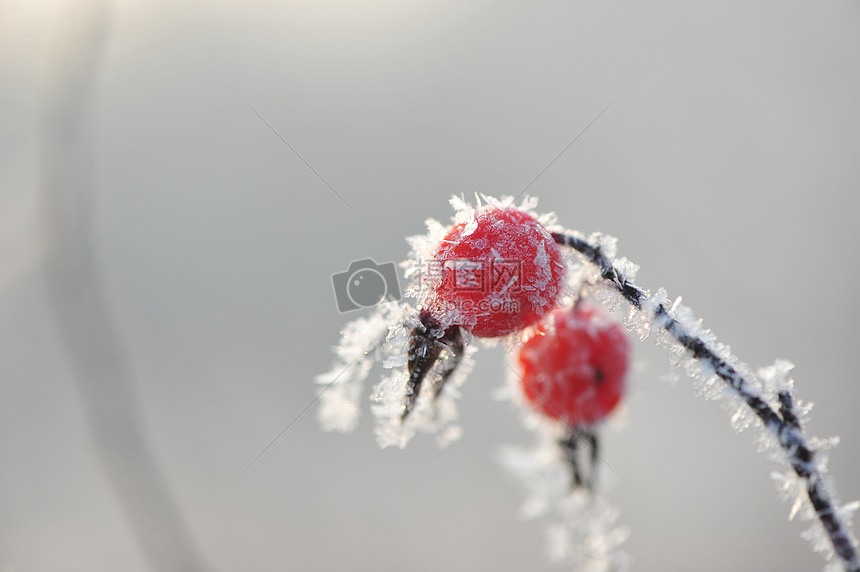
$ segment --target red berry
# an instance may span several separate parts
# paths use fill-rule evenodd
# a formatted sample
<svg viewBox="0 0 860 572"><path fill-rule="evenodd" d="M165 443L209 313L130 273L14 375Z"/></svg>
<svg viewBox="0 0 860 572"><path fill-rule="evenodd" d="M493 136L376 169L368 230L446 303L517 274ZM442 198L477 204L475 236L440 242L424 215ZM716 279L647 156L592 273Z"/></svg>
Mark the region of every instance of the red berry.
<svg viewBox="0 0 860 572"><path fill-rule="evenodd" d="M497 337L507 335L535 323L554 307L561 292L565 267L559 247L545 228L528 213L513 207L503 208L491 205L476 209L473 221L454 225L440 243L434 257L442 276L425 306L440 324L462 326L478 337Z"/></svg>
<svg viewBox="0 0 860 572"><path fill-rule="evenodd" d="M630 348L625 329L603 309L581 302L572 309L560 309L552 313L554 328L543 334L537 333L520 347L518 359L521 366L523 395L530 406L546 416L560 418L572 427L590 426L604 419L618 404L624 392L624 379L628 365Z"/></svg>

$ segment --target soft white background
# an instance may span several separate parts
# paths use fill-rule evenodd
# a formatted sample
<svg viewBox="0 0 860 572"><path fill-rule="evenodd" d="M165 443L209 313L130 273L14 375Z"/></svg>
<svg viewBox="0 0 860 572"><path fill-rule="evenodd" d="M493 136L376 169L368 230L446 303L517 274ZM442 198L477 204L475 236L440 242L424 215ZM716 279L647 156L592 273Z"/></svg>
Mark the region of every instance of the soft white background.
<svg viewBox="0 0 860 572"><path fill-rule="evenodd" d="M408 252L404 236L423 232L426 217L448 220L451 193L518 194L618 93L625 93L529 190L568 227L617 235L620 253L642 265L638 283L683 298L744 361L760 367L781 356L795 362L799 397L814 401L812 434L843 436L830 464L843 500L860 498L857 264L860 160L860 6L854 1L471 1L123 1L112 4L109 44L98 87L96 250L110 305L134 370L147 436L211 570L552 570L544 555L544 523L518 520L523 491L493 460L498 444L531 442L512 405L491 398L506 374L500 348L481 351L460 403L465 437L445 450L419 435L405 451L377 449L367 416L351 436L322 434L311 409L234 484L230 481L315 397L314 375L328 369L340 327L355 315L338 315L329 277L359 258L400 261ZM0 11L0 571L142 571L148 569L95 457L76 387L46 299L41 272L45 241L39 208L39 129L50 65L65 48L54 41L86 2L3 0ZM626 427L604 434L604 458L623 478L611 495L633 533L627 545L638 570L814 570L822 567L775 494L768 465L745 434L735 435L721 407L695 397L686 378L675 388L660 380L669 363L650 341L638 346ZM366 220L359 220L238 98L246 99Z"/></svg>

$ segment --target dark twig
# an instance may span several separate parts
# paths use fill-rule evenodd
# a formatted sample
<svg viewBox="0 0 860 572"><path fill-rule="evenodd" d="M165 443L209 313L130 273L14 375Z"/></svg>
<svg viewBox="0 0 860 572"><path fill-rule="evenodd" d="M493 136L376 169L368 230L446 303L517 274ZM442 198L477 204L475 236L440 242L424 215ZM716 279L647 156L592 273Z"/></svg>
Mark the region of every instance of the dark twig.
<svg viewBox="0 0 860 572"><path fill-rule="evenodd" d="M569 429L564 436L557 441L564 457L571 469L572 475L572 488L575 489L584 486L588 491L592 492L596 490L597 463L600 458L598 437L594 431L587 427L580 427L575 431ZM588 449L588 472L587 477L583 477L583 468L581 463L578 445L580 441L584 442Z"/></svg>
<svg viewBox="0 0 860 572"><path fill-rule="evenodd" d="M810 447L794 411L791 394L786 390L779 392L780 412L774 410L736 368L715 353L703 339L690 332L661 305L653 303L646 292L637 286L616 267L611 259L602 252L600 246L574 234L566 233L552 233L555 242L578 251L589 262L599 269L601 277L637 309L652 312L654 325L666 331L697 360L707 363L713 370L746 404L759 418L770 433L775 436L793 470L805 483L808 498L832 545L847 572L860 572L860 559L857 554L856 543L847 525L837 512L833 499L815 462L815 453Z"/></svg>
<svg viewBox="0 0 860 572"><path fill-rule="evenodd" d="M462 358L465 348L464 341L458 326L452 326L442 331L434 319L425 311L420 314L420 323L413 331L410 338L407 366L408 373L406 402L400 420L405 421L415 404L424 380L427 376L440 356L443 349L447 348L452 354L451 362L444 367L434 388L434 400L440 395L446 383L456 369Z"/></svg>

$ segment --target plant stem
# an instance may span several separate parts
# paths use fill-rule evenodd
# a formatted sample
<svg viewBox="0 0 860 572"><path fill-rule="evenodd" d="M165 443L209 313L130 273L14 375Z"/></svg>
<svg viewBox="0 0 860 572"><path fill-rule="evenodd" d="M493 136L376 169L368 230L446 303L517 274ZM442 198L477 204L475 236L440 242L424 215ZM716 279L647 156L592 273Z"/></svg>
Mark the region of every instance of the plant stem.
<svg viewBox="0 0 860 572"><path fill-rule="evenodd" d="M795 413L791 394L788 390L779 392L780 412L775 411L737 369L714 352L703 339L690 332L661 305L653 302L647 293L626 277L602 251L600 246L572 233L551 233L556 243L572 248L599 269L602 278L615 289L631 304L638 309L652 311L654 324L668 333L696 359L710 365L718 377L731 387L734 391L759 418L770 433L775 436L793 470L805 483L808 498L832 545L847 572L860 572L860 564L855 541L847 525L837 512L832 497L826 488L823 477L815 462L815 453L810 447Z"/></svg>

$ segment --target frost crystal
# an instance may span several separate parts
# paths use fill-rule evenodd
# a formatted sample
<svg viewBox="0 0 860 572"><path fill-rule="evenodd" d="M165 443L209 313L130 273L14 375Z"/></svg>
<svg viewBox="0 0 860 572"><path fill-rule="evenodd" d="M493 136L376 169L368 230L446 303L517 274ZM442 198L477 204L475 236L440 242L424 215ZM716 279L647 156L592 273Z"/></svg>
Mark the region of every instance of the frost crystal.
<svg viewBox="0 0 860 572"><path fill-rule="evenodd" d="M525 423L537 431L537 444L531 449L509 446L501 449L497 460L526 486L527 497L521 511L523 518L549 517L553 522L548 531L548 553L554 562L579 571L600 572L621 572L629 569L630 557L621 547L630 534L628 528L617 524L619 513L608 501L599 488L589 492L584 488L571 489L569 464L563 457L557 443L560 432L558 426L532 414L527 414Z"/></svg>
<svg viewBox="0 0 860 572"><path fill-rule="evenodd" d="M318 420L325 431L350 432L356 427L360 413L360 406L363 384L375 361L383 361L389 368L398 363L399 356L405 356L405 344L409 326L417 323L414 310L409 306L394 301L380 305L376 313L348 323L342 332L339 345L335 348L338 358L330 371L317 377L315 382L325 386L319 398Z"/></svg>
<svg viewBox="0 0 860 572"><path fill-rule="evenodd" d="M336 351L339 357L330 372L317 377L316 382L325 386L319 398L318 420L325 431L349 432L355 429L360 413L364 382L375 362L381 362L383 368L390 370L374 387L371 395L372 411L377 421L375 432L381 447L395 446L404 447L417 430L435 433L441 446L459 438L460 428L455 424L458 417L455 401L459 396L458 389L471 369L474 347L467 347L462 361L435 402L430 398L419 400L417 408L405 422L401 422L407 375L405 371L409 334L418 324L417 310L408 305L392 301L379 306L377 312L368 317L355 320L346 326Z"/></svg>

